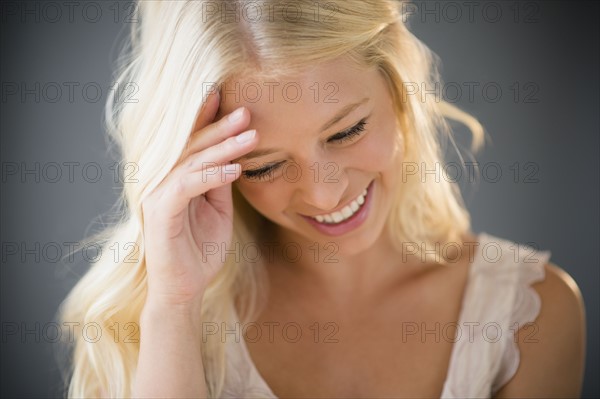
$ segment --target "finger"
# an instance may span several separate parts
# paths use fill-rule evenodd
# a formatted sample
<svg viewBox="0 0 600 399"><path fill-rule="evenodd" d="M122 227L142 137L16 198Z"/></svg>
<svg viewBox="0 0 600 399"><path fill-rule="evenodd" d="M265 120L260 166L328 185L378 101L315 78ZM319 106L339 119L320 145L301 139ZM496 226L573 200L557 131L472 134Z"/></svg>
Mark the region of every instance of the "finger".
<svg viewBox="0 0 600 399"><path fill-rule="evenodd" d="M252 150L256 145L258 141L256 136L256 132L253 130L228 139L221 143L198 153L192 155L185 159L172 170L161 185L163 187L161 197L167 193L180 190L179 184L183 176L205 170L207 174L213 173L214 167L231 162L234 159ZM204 183L200 185L201 190L204 185ZM210 188L204 188L204 192Z"/></svg>
<svg viewBox="0 0 600 399"><path fill-rule="evenodd" d="M207 97L203 103L200 113L194 125L192 132L196 132L200 130L205 127L214 120L220 105L220 93L216 90L209 92Z"/></svg>
<svg viewBox="0 0 600 399"><path fill-rule="evenodd" d="M218 121L210 124L196 134L191 137L184 158L188 155L202 150L217 144L225 139L234 135L240 132L247 127L250 121L250 116L248 111L245 107L241 107L231 113Z"/></svg>
<svg viewBox="0 0 600 399"><path fill-rule="evenodd" d="M191 199L203 194L218 187L231 183L241 176L241 164L226 164L207 168L196 172L183 174L173 181L166 188L166 192L164 196L165 205L165 209L169 209L170 217L178 215L181 212L188 206Z"/></svg>
<svg viewBox="0 0 600 399"><path fill-rule="evenodd" d="M231 215L233 210L232 199L232 193L231 184L226 184L216 188L209 191L204 194L208 202L220 213L226 215Z"/></svg>
<svg viewBox="0 0 600 399"><path fill-rule="evenodd" d="M174 173L187 173L197 171L209 166L220 164L228 163L237 158L249 152L255 147L258 142L255 130L249 130L238 135L227 139L220 143L189 156L182 163L180 167L181 172L178 171Z"/></svg>

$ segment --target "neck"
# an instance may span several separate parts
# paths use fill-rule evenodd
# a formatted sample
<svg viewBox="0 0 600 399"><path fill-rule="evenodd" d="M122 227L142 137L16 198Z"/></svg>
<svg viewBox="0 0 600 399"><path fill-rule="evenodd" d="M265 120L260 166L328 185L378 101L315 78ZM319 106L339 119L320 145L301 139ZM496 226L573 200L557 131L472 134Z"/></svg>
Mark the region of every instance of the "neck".
<svg viewBox="0 0 600 399"><path fill-rule="evenodd" d="M359 253L352 253L334 240L317 242L275 225L271 242L277 242L280 248L285 250L277 250L273 262L268 262L267 269L273 283L284 289L292 290L313 296L317 295L340 304L346 304L353 301L359 301L381 292L393 282L409 278L417 269L404 263L402 253L395 248L386 228L372 245Z"/></svg>

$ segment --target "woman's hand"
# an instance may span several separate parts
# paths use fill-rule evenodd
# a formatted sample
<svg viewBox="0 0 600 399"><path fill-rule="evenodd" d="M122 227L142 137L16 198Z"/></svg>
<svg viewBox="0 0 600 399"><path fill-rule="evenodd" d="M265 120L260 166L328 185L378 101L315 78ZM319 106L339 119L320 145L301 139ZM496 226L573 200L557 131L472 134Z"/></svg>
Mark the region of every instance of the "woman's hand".
<svg viewBox="0 0 600 399"><path fill-rule="evenodd" d="M180 161L160 184L143 202L144 238L149 300L165 305L185 305L200 302L208 284L223 265L224 259L220 249L229 248L233 229L233 211L231 183L241 175L241 166L231 161L251 151L257 144L255 131L241 131L248 126L250 119L248 111L244 108L240 108L216 122L214 120L221 100L217 92L210 94L197 121L189 144ZM218 254L214 254L215 247L219 248ZM212 249L208 255L206 249Z"/></svg>

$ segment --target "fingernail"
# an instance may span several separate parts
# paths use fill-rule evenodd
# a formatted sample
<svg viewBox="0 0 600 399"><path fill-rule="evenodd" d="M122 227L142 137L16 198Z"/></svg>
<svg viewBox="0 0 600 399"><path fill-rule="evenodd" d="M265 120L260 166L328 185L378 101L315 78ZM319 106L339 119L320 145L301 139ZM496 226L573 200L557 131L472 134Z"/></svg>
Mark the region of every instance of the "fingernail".
<svg viewBox="0 0 600 399"><path fill-rule="evenodd" d="M246 131L236 136L235 138L238 143L244 143L249 141L253 139L255 135L256 131L257 130L248 130L250 131Z"/></svg>
<svg viewBox="0 0 600 399"><path fill-rule="evenodd" d="M229 117L229 121L232 122L236 122L241 119L241 118L243 114L243 109L244 109L243 107L234 111Z"/></svg>

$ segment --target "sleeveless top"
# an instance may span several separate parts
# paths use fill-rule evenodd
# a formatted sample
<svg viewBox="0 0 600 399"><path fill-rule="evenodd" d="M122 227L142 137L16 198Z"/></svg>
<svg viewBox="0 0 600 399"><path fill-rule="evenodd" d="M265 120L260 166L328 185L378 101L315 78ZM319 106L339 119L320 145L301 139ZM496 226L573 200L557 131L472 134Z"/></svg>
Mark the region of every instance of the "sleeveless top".
<svg viewBox="0 0 600 399"><path fill-rule="evenodd" d="M502 239L483 232L477 236L478 245L474 245L459 317L457 331L454 337L449 366L443 388L441 398L463 398L467 397L490 398L515 375L520 360L518 347L514 340L514 334L518 329L535 320L539 314L541 303L539 296L530 285L545 278L544 266L550 258L550 251L540 251L529 246ZM242 335L240 339L225 339L226 374L221 398L277 398L254 366ZM234 324L228 327L234 329L239 322L234 308L232 314Z"/></svg>

